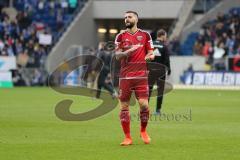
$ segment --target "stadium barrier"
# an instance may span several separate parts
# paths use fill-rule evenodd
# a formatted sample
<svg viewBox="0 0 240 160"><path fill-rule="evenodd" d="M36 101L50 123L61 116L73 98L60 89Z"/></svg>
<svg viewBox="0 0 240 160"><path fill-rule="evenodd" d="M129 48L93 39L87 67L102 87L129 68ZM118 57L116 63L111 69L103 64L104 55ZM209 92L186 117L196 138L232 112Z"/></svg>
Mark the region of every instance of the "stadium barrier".
<svg viewBox="0 0 240 160"><path fill-rule="evenodd" d="M240 89L240 72L220 71L194 71L192 72L185 72L183 76L181 77L181 81L182 81L184 85L175 85L174 89L180 89L184 88L189 89L231 89L236 90Z"/></svg>

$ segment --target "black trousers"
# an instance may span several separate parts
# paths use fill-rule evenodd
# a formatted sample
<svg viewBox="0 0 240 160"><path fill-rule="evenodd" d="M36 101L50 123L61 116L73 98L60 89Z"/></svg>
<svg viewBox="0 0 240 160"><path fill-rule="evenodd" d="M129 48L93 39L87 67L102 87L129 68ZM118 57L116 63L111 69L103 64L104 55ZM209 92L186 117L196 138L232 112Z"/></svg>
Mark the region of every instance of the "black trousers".
<svg viewBox="0 0 240 160"><path fill-rule="evenodd" d="M105 81L107 77L107 75L103 74L101 76L101 72L97 82L97 89L96 98L100 98L101 90L103 88L110 92L112 94L114 93L114 89L112 85L113 84L107 83Z"/></svg>
<svg viewBox="0 0 240 160"><path fill-rule="evenodd" d="M160 111L162 107L163 98L165 82L166 77L165 74L162 74L162 75L153 71L150 71L149 74L148 78L149 90L149 97L148 101L150 101L150 98L152 93L153 87L156 82L157 86L157 99L156 112L160 112Z"/></svg>

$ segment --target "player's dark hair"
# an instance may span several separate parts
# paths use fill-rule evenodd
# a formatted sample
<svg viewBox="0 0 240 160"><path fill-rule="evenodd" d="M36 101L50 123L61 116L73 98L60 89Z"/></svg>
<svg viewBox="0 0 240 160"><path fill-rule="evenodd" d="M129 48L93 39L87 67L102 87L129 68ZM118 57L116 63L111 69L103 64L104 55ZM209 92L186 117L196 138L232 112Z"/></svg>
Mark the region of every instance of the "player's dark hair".
<svg viewBox="0 0 240 160"><path fill-rule="evenodd" d="M158 29L157 36L158 37L159 37L163 36L167 34L165 30L164 29L160 29L159 31Z"/></svg>
<svg viewBox="0 0 240 160"><path fill-rule="evenodd" d="M129 10L129 11L124 12L127 13L132 13L135 14L138 18L138 13L134 11Z"/></svg>

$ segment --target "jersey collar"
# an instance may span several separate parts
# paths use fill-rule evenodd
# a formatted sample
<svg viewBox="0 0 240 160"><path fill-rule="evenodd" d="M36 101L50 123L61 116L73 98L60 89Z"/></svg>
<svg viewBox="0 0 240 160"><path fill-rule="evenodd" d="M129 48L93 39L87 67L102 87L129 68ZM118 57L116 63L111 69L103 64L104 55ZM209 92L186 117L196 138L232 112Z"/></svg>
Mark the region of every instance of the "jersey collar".
<svg viewBox="0 0 240 160"><path fill-rule="evenodd" d="M137 29L137 31L133 33L130 32L126 30L127 33L131 35L135 35L140 29Z"/></svg>

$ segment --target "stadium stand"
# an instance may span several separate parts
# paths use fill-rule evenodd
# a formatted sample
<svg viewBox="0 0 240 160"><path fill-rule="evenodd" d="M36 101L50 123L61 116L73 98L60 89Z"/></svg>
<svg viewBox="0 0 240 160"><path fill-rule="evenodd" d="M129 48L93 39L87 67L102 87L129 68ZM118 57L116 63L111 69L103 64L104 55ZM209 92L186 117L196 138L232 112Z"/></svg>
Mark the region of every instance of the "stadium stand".
<svg viewBox="0 0 240 160"><path fill-rule="evenodd" d="M44 64L47 56L51 49L58 40L62 34L73 20L75 15L80 11L83 6L85 2L84 0L70 0L48 1L40 0L42 1L30 0L15 0L14 3L14 7L17 11L16 19L11 19L9 15L1 8L0 21L0 56L16 56L17 60L18 70L13 71L13 79L16 85L44 85L46 80L46 72L44 68Z"/></svg>
<svg viewBox="0 0 240 160"><path fill-rule="evenodd" d="M216 18L216 19L209 21L203 25L200 31L198 32L194 32L190 34L182 45L180 54L183 55L190 55L195 54L208 57L209 57L211 62L214 57L218 57L217 54L218 49L221 48L224 50L224 54L219 57L226 56L233 56L239 54L240 54L240 25L240 8L235 7L237 8L234 8L230 9L228 13L224 14L219 13L219 14Z"/></svg>
<svg viewBox="0 0 240 160"><path fill-rule="evenodd" d="M238 61L240 54L240 7L233 7L228 12L224 14L219 12L215 19L213 19L203 24L199 32L192 32L187 38L181 47L181 55L193 55L205 57L206 61L205 62L205 71L212 71L216 73L216 71L220 71L217 73L225 72L231 72L238 71L238 65L239 67ZM181 78L185 78L193 71L188 71L188 68L186 70ZM182 82L186 82L186 80L181 80Z"/></svg>

